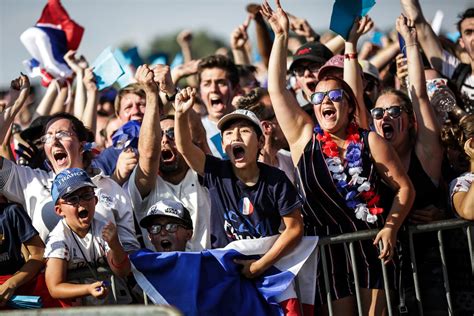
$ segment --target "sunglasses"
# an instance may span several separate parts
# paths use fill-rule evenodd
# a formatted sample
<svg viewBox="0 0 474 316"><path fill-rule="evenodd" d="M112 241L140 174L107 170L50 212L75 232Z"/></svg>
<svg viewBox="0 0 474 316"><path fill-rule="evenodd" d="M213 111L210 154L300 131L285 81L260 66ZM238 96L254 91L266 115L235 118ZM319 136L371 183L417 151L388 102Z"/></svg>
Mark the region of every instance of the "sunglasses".
<svg viewBox="0 0 474 316"><path fill-rule="evenodd" d="M310 99L312 104L317 105L321 104L323 101L326 95L327 95L332 102L341 102L343 98L344 93L344 89L333 89L335 90L331 90L324 92L316 92L312 94Z"/></svg>
<svg viewBox="0 0 474 316"><path fill-rule="evenodd" d="M169 223L167 224L162 225L160 224L155 224L151 226L148 230L150 234L154 235L159 234L162 230L164 228L166 232L171 233L173 233L177 231L179 226L180 227L187 229L185 226L177 223Z"/></svg>
<svg viewBox="0 0 474 316"><path fill-rule="evenodd" d="M298 65L294 67L293 72L296 75L300 77L303 77L306 70L308 70L313 73L317 73L321 67L322 65L318 63L312 63L310 64L302 65Z"/></svg>
<svg viewBox="0 0 474 316"><path fill-rule="evenodd" d="M62 203L74 206L78 206L81 201L89 201L93 199L96 195L95 196L95 192L91 191L93 192L87 192L83 194L80 195L76 195L66 196L62 198L63 202Z"/></svg>
<svg viewBox="0 0 474 316"><path fill-rule="evenodd" d="M405 109L403 106L399 105L392 105L392 106L381 108L380 107L371 109L370 111L373 118L378 120L383 118L385 112L387 111L387 112L392 119L398 118Z"/></svg>
<svg viewBox="0 0 474 316"><path fill-rule="evenodd" d="M40 139L42 143L46 144L50 144L53 143L54 139L61 140L72 140L72 135L73 137L74 133L66 131L60 131L53 134L47 134L43 135Z"/></svg>
<svg viewBox="0 0 474 316"><path fill-rule="evenodd" d="M175 133L174 128L170 128L170 129L163 131L162 129L161 134L162 139L165 134L170 140L174 140L175 138Z"/></svg>

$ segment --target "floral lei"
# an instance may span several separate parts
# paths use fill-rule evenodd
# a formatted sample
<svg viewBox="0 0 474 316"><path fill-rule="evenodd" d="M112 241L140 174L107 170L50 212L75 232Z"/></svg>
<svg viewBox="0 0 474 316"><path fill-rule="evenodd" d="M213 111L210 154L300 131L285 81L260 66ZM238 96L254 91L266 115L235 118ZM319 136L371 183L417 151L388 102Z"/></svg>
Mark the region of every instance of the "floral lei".
<svg viewBox="0 0 474 316"><path fill-rule="evenodd" d="M350 123L347 129L347 138L345 142L348 144L345 156L345 160L349 168L348 173L352 178L347 182L348 175L343 171L345 170L343 163L339 157L339 152L337 144L333 141L331 136L327 131L323 131L318 124L315 128L316 138L320 142L323 153L326 156L325 161L338 191L345 199L348 207L355 210L356 218L373 224L377 219L377 215L382 213L383 209L376 206L380 199L379 195L375 193L374 188L365 177L360 176L363 170L362 155L362 144L358 130L358 126L354 123Z"/></svg>

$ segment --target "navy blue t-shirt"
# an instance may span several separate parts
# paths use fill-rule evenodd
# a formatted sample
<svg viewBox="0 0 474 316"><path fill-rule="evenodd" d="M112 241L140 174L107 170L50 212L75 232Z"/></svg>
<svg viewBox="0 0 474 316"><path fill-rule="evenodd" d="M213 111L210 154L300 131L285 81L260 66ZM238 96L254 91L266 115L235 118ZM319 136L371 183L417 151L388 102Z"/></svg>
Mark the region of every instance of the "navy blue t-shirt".
<svg viewBox="0 0 474 316"><path fill-rule="evenodd" d="M38 235L38 233L32 225L31 220L23 208L23 207L18 204L12 203L2 203L0 206L0 275L8 275L13 274L21 268L25 262L21 254L21 247L22 243L26 242L36 235Z"/></svg>
<svg viewBox="0 0 474 316"><path fill-rule="evenodd" d="M283 171L262 163L257 163L260 170L258 182L252 186L247 186L234 175L231 162L207 155L205 165L203 184L209 189L211 201L211 242L212 248L220 248L235 240L259 238L278 234L282 216L289 214L296 208L301 207L301 202L295 188Z"/></svg>

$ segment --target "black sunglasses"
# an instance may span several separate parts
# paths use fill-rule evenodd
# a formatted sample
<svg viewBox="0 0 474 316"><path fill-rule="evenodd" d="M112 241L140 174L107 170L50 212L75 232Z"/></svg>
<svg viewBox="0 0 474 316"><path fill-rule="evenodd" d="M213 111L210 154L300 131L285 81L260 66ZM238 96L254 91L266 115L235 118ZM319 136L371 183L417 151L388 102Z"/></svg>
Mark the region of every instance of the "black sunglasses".
<svg viewBox="0 0 474 316"><path fill-rule="evenodd" d="M169 139L174 140L175 138L175 133L174 128L170 128L170 129L163 131L162 129L161 133L161 137L163 137L166 133L166 135Z"/></svg>
<svg viewBox="0 0 474 316"><path fill-rule="evenodd" d="M317 73L321 67L322 65L318 63L312 63L310 64L302 65L298 65L293 68L293 73L296 75L300 77L303 77L306 70L308 70L313 73Z"/></svg>
<svg viewBox="0 0 474 316"><path fill-rule="evenodd" d="M163 225L159 224L155 224L151 226L150 226L148 230L150 234L154 235L159 234L162 230L163 228L166 232L170 233L173 233L177 231L178 229L178 227L182 227L186 229L188 228L186 226L176 223L168 223Z"/></svg>
<svg viewBox="0 0 474 316"><path fill-rule="evenodd" d="M72 205L73 206L77 206L82 201L89 201L95 197L95 192L91 191L93 192L87 192L80 195L74 195L66 196L62 198L64 204Z"/></svg>
<svg viewBox="0 0 474 316"><path fill-rule="evenodd" d="M380 107L371 109L370 111L373 118L378 120L383 118L385 111L387 111L387 112L392 119L398 118L405 109L405 107L400 105L394 105L383 108Z"/></svg>
<svg viewBox="0 0 474 316"><path fill-rule="evenodd" d="M312 94L310 99L312 104L317 105L321 104L323 101L326 95L327 95L332 102L341 102L343 98L344 93L344 89L333 89L335 90L331 90L323 92L316 92Z"/></svg>

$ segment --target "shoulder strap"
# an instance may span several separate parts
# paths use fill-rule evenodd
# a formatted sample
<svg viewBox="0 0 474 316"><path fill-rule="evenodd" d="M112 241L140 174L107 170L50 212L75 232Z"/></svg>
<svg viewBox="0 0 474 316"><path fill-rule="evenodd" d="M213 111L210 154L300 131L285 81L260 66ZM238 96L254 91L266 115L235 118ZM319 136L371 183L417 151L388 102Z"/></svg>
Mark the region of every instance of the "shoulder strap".
<svg viewBox="0 0 474 316"><path fill-rule="evenodd" d="M451 78L457 87L460 92L461 88L467 76L472 72L471 65L463 63L460 63L455 69Z"/></svg>
<svg viewBox="0 0 474 316"><path fill-rule="evenodd" d="M362 130L361 132L364 145L364 146L367 150L367 152L371 160L372 160L372 157L369 144L368 137L370 131L368 130Z"/></svg>

